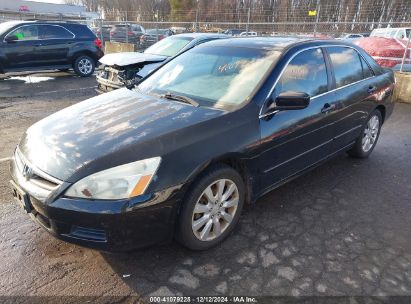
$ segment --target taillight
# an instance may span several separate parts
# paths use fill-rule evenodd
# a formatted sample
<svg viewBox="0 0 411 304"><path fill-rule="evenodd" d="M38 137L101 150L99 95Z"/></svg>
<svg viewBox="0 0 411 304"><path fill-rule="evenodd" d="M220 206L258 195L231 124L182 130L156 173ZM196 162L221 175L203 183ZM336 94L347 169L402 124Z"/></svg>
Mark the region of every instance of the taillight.
<svg viewBox="0 0 411 304"><path fill-rule="evenodd" d="M140 40L142 43L145 39L145 36L143 34L140 38Z"/></svg>
<svg viewBox="0 0 411 304"><path fill-rule="evenodd" d="M102 42L98 37L94 42L97 47L101 49L102 47Z"/></svg>
<svg viewBox="0 0 411 304"><path fill-rule="evenodd" d="M165 36L163 35L159 35L159 40L161 40L165 38Z"/></svg>
<svg viewBox="0 0 411 304"><path fill-rule="evenodd" d="M134 33L132 31L128 31L128 35L133 35Z"/></svg>

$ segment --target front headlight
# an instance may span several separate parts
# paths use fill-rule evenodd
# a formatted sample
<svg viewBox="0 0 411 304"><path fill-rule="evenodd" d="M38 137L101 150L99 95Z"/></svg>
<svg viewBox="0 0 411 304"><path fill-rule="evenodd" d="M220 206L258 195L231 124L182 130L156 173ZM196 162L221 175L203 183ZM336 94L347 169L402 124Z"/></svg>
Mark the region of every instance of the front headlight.
<svg viewBox="0 0 411 304"><path fill-rule="evenodd" d="M71 186L65 194L67 197L95 199L124 199L134 197L143 194L149 185L159 166L161 161L161 156L138 161L115 167L95 173L82 179Z"/></svg>

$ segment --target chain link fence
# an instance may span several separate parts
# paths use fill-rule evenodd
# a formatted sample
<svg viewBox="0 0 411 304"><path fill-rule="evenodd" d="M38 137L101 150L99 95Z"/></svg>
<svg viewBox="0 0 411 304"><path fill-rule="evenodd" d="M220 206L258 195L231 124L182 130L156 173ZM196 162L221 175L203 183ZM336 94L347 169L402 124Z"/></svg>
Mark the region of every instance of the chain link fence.
<svg viewBox="0 0 411 304"><path fill-rule="evenodd" d="M38 14L30 12L22 12L0 11L0 21L36 19L51 20L65 20L79 22L86 24L91 28L103 42L112 41L132 43L140 47L140 38L147 30L152 29L160 30L171 29L176 33L189 32L205 32L222 33L228 30L234 30L238 36L242 31L246 34L253 32L260 36L298 35L322 38L337 38L346 34L361 33L370 33L374 28L399 27L411 27L411 9L409 5L397 7L388 11L380 4L374 2L365 7L350 7L338 8L336 4L327 4L311 8L297 8L283 7L272 10L258 10L250 8L237 8L233 10L195 10L166 12L157 10L149 13L138 11L102 11L99 19L91 19L84 15ZM124 35L114 38L112 33L116 31L117 26L119 31L124 31ZM138 26L144 27L140 32Z"/></svg>

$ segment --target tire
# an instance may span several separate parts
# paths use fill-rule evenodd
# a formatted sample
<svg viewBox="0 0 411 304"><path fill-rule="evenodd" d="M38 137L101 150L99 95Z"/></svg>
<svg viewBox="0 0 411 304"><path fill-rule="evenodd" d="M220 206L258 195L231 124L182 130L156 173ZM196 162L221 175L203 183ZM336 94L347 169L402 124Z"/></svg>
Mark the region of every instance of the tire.
<svg viewBox="0 0 411 304"><path fill-rule="evenodd" d="M82 77L87 77L91 76L94 72L95 68L95 60L90 57L86 55L82 55L78 57L77 57L75 61L74 60L73 68L76 74Z"/></svg>
<svg viewBox="0 0 411 304"><path fill-rule="evenodd" d="M192 186L185 199L179 216L176 236L178 241L184 246L192 250L206 250L222 242L232 231L238 222L244 204L245 194L244 182L238 172L226 165L216 165L204 173L200 177ZM223 189L221 199L218 198L218 189ZM228 195L225 200L223 195ZM208 197L205 190L210 190L211 192L207 191ZM212 200L207 199L211 196Z"/></svg>
<svg viewBox="0 0 411 304"><path fill-rule="evenodd" d="M378 110L374 110L369 116L366 123L363 128L360 137L356 141L354 145L348 152L350 156L358 158L366 158L370 155L374 148L378 140L380 133L383 120L381 112ZM368 146L366 143L368 137ZM375 126L376 122L379 125Z"/></svg>

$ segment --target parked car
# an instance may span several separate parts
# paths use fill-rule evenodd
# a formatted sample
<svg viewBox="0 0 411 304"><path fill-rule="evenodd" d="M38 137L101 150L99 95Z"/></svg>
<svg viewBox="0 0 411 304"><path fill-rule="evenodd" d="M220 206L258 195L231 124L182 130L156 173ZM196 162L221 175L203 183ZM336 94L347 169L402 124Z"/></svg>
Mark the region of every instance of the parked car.
<svg viewBox="0 0 411 304"><path fill-rule="evenodd" d="M370 35L370 33L350 33L348 34L344 34L337 38L335 39L357 39L367 37L371 36Z"/></svg>
<svg viewBox="0 0 411 304"><path fill-rule="evenodd" d="M376 145L383 124L393 112L392 94L394 86L393 71L383 69L363 50L346 42L264 37L256 38L219 39L194 48L175 57L145 79L133 90L125 88L83 101L54 114L36 123L25 132L11 161L12 191L18 202L42 227L63 240L104 250L127 250L169 240L174 236L186 247L196 250L207 249L219 243L233 231L245 203L254 203L259 197L344 151L355 157L368 158Z"/></svg>
<svg viewBox="0 0 411 304"><path fill-rule="evenodd" d="M97 93L104 93L126 86L132 86L138 81L149 74L153 70L169 60L173 57L195 46L211 40L227 38L226 35L219 34L197 33L189 33L185 34L174 35L164 39L156 43L147 49L143 53L133 52L115 53L106 55L99 61L104 65L102 72L96 75L98 84Z"/></svg>
<svg viewBox="0 0 411 304"><path fill-rule="evenodd" d="M97 37L101 39L105 42L110 41L110 32L112 28L112 26L110 25L104 25L100 28L101 27L95 27L93 31L96 35Z"/></svg>
<svg viewBox="0 0 411 304"><path fill-rule="evenodd" d="M252 31L247 32L247 31L240 33L240 35L238 36L243 37L248 37L246 36L250 37L257 36L257 33Z"/></svg>
<svg viewBox="0 0 411 304"><path fill-rule="evenodd" d="M242 33L247 31L244 29L229 29L225 31L224 34L231 36L238 36Z"/></svg>
<svg viewBox="0 0 411 304"><path fill-rule="evenodd" d="M72 68L79 76L86 77L92 75L99 59L104 55L102 48L102 43L86 25L71 22L57 21L15 21L5 22L0 24L0 72L26 71L43 70L66 70Z"/></svg>
<svg viewBox="0 0 411 304"><path fill-rule="evenodd" d="M186 33L188 32L187 28L183 27L178 27L174 26L170 28L175 34L179 34Z"/></svg>
<svg viewBox="0 0 411 304"><path fill-rule="evenodd" d="M110 31L110 41L117 42L137 44L138 45L140 41L140 37L145 33L145 30L143 26L137 24L133 24L129 23L127 24L119 24L113 25Z"/></svg>
<svg viewBox="0 0 411 304"><path fill-rule="evenodd" d="M159 41L167 37L174 35L174 32L170 29L150 29L146 30L145 34L140 37L140 48L145 49L149 47Z"/></svg>
<svg viewBox="0 0 411 304"><path fill-rule="evenodd" d="M380 37L389 38L402 39L406 39L410 37L411 33L411 27L404 27L400 28L381 28L375 29L371 32L370 37Z"/></svg>

